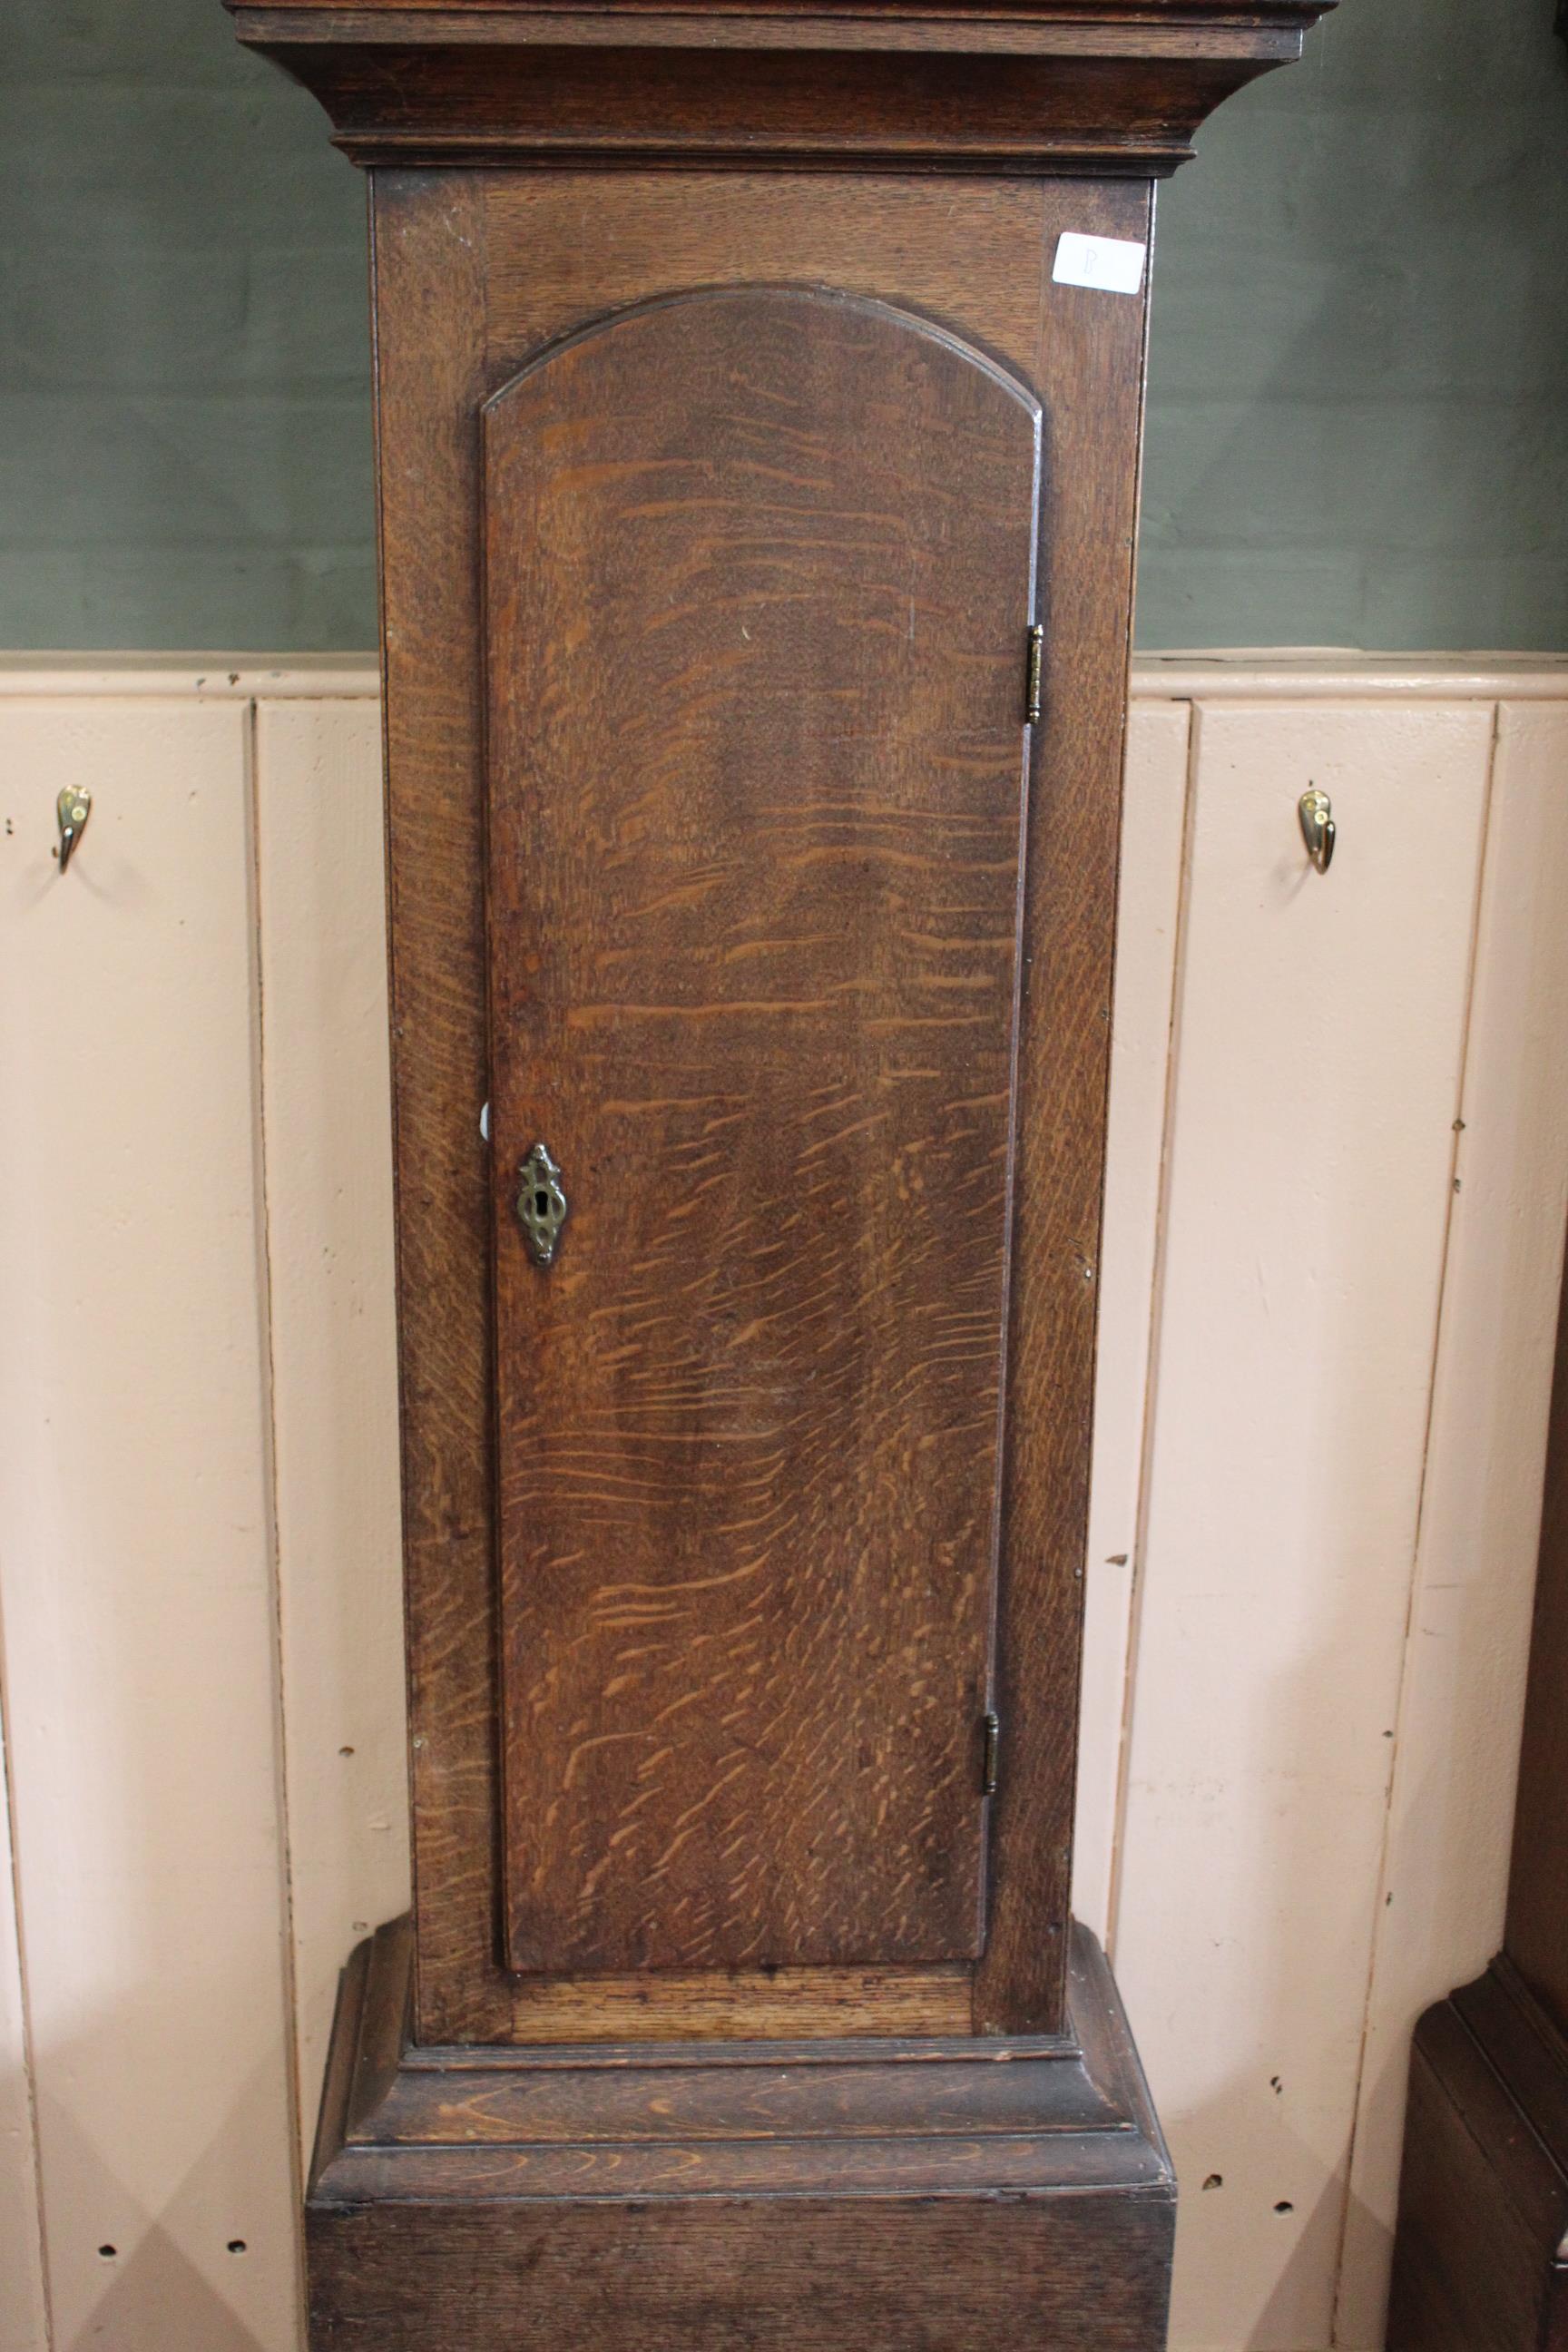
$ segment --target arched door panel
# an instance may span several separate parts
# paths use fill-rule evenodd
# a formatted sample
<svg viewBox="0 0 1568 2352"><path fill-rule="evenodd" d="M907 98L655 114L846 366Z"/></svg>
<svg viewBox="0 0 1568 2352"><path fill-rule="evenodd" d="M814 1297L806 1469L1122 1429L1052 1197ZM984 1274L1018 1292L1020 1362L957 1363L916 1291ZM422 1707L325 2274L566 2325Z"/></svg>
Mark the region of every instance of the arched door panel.
<svg viewBox="0 0 1568 2352"><path fill-rule="evenodd" d="M489 863L507 1957L520 1971L938 1963L983 1948L985 1745L995 1592L1026 766L1025 641L1033 606L1040 417L1027 394L977 352L907 313L821 291L753 287L682 296L624 313L552 349L495 397L485 415Z"/></svg>

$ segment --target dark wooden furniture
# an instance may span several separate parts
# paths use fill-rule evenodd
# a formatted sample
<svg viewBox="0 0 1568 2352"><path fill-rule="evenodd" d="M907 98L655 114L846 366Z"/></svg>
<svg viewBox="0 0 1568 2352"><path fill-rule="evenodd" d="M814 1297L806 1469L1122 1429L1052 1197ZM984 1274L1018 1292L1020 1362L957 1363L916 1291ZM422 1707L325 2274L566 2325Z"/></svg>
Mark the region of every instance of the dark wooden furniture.
<svg viewBox="0 0 1568 2352"><path fill-rule="evenodd" d="M372 169L388 780L405 1550L416 1902L347 1972L309 2203L313 2341L377 2352L600 2345L1150 2347L1163 2342L1174 2187L1108 1974L1067 1909L1115 877L1147 296L1055 278L1064 233L1146 245L1154 188L1221 98L1298 50L1325 0L1035 0L1035 5L518 5L514 0L235 5L237 32L317 92L347 153Z"/></svg>
<svg viewBox="0 0 1568 2352"><path fill-rule="evenodd" d="M1483 1978L1426 2011L1415 2032L1404 2155L1389 2337L1390 2352L1564 2352L1568 2345L1568 1278L1564 1282L1552 1405L1538 1582L1504 1949Z"/></svg>

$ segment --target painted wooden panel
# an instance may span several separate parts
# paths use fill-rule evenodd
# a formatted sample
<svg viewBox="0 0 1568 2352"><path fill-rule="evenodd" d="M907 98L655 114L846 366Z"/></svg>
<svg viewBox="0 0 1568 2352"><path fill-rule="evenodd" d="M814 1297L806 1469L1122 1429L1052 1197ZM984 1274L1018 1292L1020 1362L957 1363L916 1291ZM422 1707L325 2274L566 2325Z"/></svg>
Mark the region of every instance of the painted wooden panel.
<svg viewBox="0 0 1568 2352"><path fill-rule="evenodd" d="M5 824L0 884L0 1096L11 1108L0 1190L0 1566L17 1853L55 2352L290 2352L296 2339L295 2162L288 2038L257 1123L247 709L242 705L4 700L0 708ZM66 877L50 863L58 789L89 781L97 797L89 834Z"/></svg>
<svg viewBox="0 0 1568 2352"><path fill-rule="evenodd" d="M1100 1269L1093 1463L1087 1548L1081 1725L1074 1850L1073 1911L1104 1940L1110 1933L1134 1576L1138 1547L1155 1257L1158 1233L1188 782L1189 706L1145 700L1130 711L1119 896L1103 1243Z"/></svg>
<svg viewBox="0 0 1568 2352"><path fill-rule="evenodd" d="M0 2352L48 2352L41 2247L41 2220L21 1957L14 1887L12 1849L4 1748L0 1742Z"/></svg>
<svg viewBox="0 0 1568 2352"><path fill-rule="evenodd" d="M306 2153L313 2129L340 1968L353 1942L407 1906L409 1874L392 1241L392 1196L379 705L368 692L354 699L264 699L257 708L256 782L262 1023L262 1102L274 1410L273 1433L298 2058Z"/></svg>
<svg viewBox="0 0 1568 2352"><path fill-rule="evenodd" d="M1445 1291L1373 1979L1369 2006L1336 2342L1354 2352L1381 2347L1411 2032L1423 2008L1484 1969L1501 1942L1568 1188L1568 707L1507 702L1499 719Z"/></svg>
<svg viewBox="0 0 1568 2352"><path fill-rule="evenodd" d="M1194 793L1140 1619L1116 1942L1120 1975L1184 2184L1173 2344L1296 2352L1330 2342L1444 1255L1491 724L1488 709L1462 704L1370 708L1198 707ZM1341 845L1330 876L1313 874L1303 856L1295 803L1310 782L1332 793Z"/></svg>
<svg viewBox="0 0 1568 2352"><path fill-rule="evenodd" d="M1163 1297L1151 1404L1153 1456L1120 1921L1121 1976L1184 2168L1182 2352L1326 2347L1373 1917L1380 1929L1339 2311L1345 2345L1375 2344L1409 2014L1496 1938L1539 1479L1552 1270L1564 1192L1568 678L1544 670L1510 677L1500 719L1457 1162L1447 1159L1495 675L1405 666L1360 675L1145 667L1130 747L1080 1806L1079 1909L1097 1918L1109 1890L1129 1592L1111 1566L1134 1517L1173 969L1177 1024ZM0 1069L11 1146L0 1181L0 1543L24 1915L60 2351L99 2342L158 2352L298 2352L269 1595L261 1304L269 1289L299 2063L308 2137L335 1971L358 1928L405 1899L376 719L371 674L137 668L6 676L1 663ZM12 2331L29 2164L16 1967L0 1918L0 2352L45 2352L36 2261ZM1413 1630L1409 1431L1424 1427L1436 1321L1431 1168L1453 1223ZM1305 875L1292 804L1309 773L1333 791L1346 830L1330 878ZM49 863L55 791L86 764L101 795L80 861L62 884ZM1289 1192L1303 1183L1357 1258L1353 1281L1296 1265ZM108 1164L116 1212L63 1232L56 1175ZM1279 1436L1303 1400L1336 1420L1329 1480ZM1303 993L1324 978L1337 1058L1297 1055ZM1186 697L1204 698L1179 943ZM242 756L256 700L258 905L249 901ZM146 2236L136 2261L97 2254L128 2210ZM250 938L259 936L263 1085L257 1095ZM1398 1751L1385 1887L1378 1885L1387 1770ZM255 1176L265 1146L265 1249Z"/></svg>

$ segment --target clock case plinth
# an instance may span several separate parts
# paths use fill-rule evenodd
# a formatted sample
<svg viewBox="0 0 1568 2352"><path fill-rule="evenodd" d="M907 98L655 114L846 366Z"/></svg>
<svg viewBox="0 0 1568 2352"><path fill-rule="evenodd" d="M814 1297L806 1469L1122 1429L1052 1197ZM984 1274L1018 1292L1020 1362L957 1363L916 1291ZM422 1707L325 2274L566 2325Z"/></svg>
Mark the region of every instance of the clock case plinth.
<svg viewBox="0 0 1568 2352"><path fill-rule="evenodd" d="M515 0L228 0L239 37L302 82L372 189L415 1912L355 1954L344 1976L307 2212L313 2352L1153 2352L1164 2343L1175 2185L1103 1958L1068 1914L1105 1096L1148 288L1119 296L1053 282L1052 256L1067 230L1147 244L1155 184L1216 103L1299 52L1329 0L1033 0L1033 5L516 5ZM840 415L872 414L872 311L924 336L931 359L894 373L917 406L951 351L1041 417L1003 1280L1006 1337L984 1381L997 1452L994 1653L969 1720L985 1807L978 1932L889 1917L888 1958L864 1962L871 1894L799 1944L811 1965L619 1965L535 1972L510 1860L530 1821L506 1700L519 1653L497 1452L496 1201L475 1122L492 1094L487 738L527 744L527 697L504 699L517 625L498 663L486 421L500 394L605 322L647 314L695 290L771 287L818 300L838 323ZM592 1254L580 1149L529 1131L556 1153L573 1204L552 1282ZM973 452L984 407L959 390L925 421ZM910 672L923 725L957 707L932 669ZM828 689L844 687L832 628L812 641ZM820 925L826 958L854 948L853 917Z"/></svg>
<svg viewBox="0 0 1568 2352"><path fill-rule="evenodd" d="M1091 1936L1074 1930L1066 2032L1021 2040L832 2041L512 2049L421 2049L408 2042L412 1937L402 1921L359 1948L344 1974L307 2211L312 2345L352 2352L620 2352L627 2342L686 2352L744 2344L755 2352L837 2352L849 2346L954 2352L1014 2352L1022 2339L1066 2352L1148 2352L1163 2343L1175 2207L1174 2179L1110 1975Z"/></svg>

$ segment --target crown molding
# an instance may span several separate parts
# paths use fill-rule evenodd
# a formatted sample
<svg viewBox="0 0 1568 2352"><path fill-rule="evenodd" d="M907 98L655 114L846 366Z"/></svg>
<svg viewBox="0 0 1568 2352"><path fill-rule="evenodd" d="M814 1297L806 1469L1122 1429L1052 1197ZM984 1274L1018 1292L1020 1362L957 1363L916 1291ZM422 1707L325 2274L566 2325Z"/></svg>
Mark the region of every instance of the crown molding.
<svg viewBox="0 0 1568 2352"><path fill-rule="evenodd" d="M595 8L517 4L519 0L377 0L371 6L328 5L321 0L227 0L239 40L272 58L321 101L339 146L359 164L879 168L1163 176L1188 158L1200 122L1237 88L1300 55L1306 31L1335 0L1033 0L1030 5L845 5L824 0L805 7L694 0L679 9L624 0Z"/></svg>

